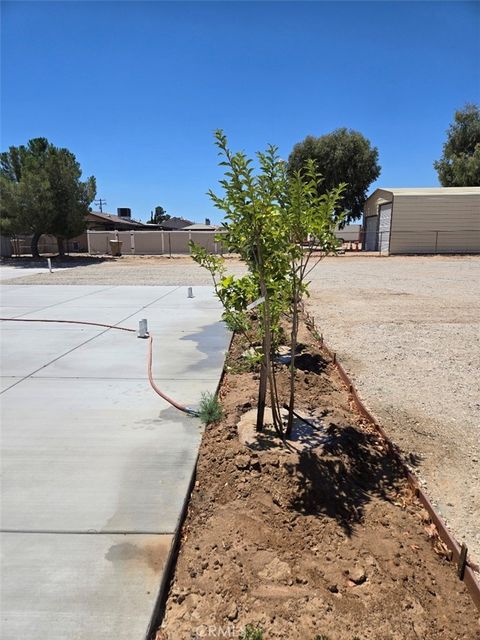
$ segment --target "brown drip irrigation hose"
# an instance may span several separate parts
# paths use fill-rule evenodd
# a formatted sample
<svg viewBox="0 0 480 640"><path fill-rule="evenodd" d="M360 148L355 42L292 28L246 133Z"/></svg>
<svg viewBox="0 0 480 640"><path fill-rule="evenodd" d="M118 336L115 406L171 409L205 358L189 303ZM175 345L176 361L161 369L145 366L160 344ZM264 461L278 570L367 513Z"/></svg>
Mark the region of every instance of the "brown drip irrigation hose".
<svg viewBox="0 0 480 640"><path fill-rule="evenodd" d="M147 370L149 383L153 390L163 399L175 408L192 416L198 416L197 412L177 402L165 394L160 389L155 383L153 379L152 367L153 351L153 337L149 334L148 339ZM103 327L109 329L114 329L136 333L135 329L102 323L84 321L68 320L44 319L10 318L0 318L0 321L23 322L63 323Z"/></svg>
<svg viewBox="0 0 480 640"><path fill-rule="evenodd" d="M32 322L55 323L79 324L81 325L98 326L107 328L120 330L130 332L135 332L134 329L107 324L94 322L83 321L69 320L47 319L8 318L0 318L0 321Z"/></svg>
<svg viewBox="0 0 480 640"><path fill-rule="evenodd" d="M197 417L198 413L191 409L185 406L178 403L174 400L162 392L156 385L153 379L152 367L153 345L153 336L150 334L148 338L148 351L147 362L148 376L149 382L153 390L161 397L167 402L177 409L186 413Z"/></svg>

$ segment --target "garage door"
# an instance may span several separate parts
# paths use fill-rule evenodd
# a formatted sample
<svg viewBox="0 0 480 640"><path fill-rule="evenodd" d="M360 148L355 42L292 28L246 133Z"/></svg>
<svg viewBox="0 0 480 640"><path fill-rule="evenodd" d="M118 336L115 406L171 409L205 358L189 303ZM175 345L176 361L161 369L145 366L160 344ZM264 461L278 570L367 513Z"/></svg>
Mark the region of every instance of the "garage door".
<svg viewBox="0 0 480 640"><path fill-rule="evenodd" d="M365 225L365 251L377 251L377 230L378 216L371 216L366 218Z"/></svg>
<svg viewBox="0 0 480 640"><path fill-rule="evenodd" d="M380 205L379 218L379 250L381 253L390 251L389 250L390 231L392 208L392 203L388 203L386 204Z"/></svg>

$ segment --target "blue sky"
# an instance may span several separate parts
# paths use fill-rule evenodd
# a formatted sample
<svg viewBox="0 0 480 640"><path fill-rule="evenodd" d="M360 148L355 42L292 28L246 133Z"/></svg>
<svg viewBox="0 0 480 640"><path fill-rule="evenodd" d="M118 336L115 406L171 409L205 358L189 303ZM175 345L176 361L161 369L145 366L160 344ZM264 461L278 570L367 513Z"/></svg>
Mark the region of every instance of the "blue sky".
<svg viewBox="0 0 480 640"><path fill-rule="evenodd" d="M432 163L439 156L453 112L467 101L480 102L480 4L476 2L128 2L36 2L2 2L2 150L41 135L75 153L86 175L96 175L99 195L108 201L107 210L129 205L135 218L145 219L157 203L170 213L201 221L207 216L216 221L221 217L204 193L221 177L212 135L215 128L224 128L233 148L252 154L270 142L279 145L281 156L287 158L292 146L309 134L321 135L342 126L360 130L379 150L382 172L378 184L389 186L433 186L439 184Z"/></svg>

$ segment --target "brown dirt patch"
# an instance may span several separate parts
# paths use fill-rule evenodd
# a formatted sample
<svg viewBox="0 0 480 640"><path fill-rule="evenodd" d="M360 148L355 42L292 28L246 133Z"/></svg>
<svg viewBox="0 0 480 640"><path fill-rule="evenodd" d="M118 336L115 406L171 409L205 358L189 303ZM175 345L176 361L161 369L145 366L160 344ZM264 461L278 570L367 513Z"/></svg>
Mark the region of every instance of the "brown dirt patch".
<svg viewBox="0 0 480 640"><path fill-rule="evenodd" d="M264 639L315 640L317 635L331 640L378 639L467 640L480 639L479 617L463 584L456 579L454 567L444 558L439 544L434 552L427 516L413 497L398 463L389 453L376 432L353 410L347 391L329 361L320 352L305 329L301 338L309 356L302 359L308 366L297 371L298 413L314 417L315 429L297 422L297 441L303 445L290 449L281 446L269 432L247 447L238 441L237 426L242 415L256 405L257 375L240 371L240 355L246 347L238 336L234 340L220 394L225 413L223 420L206 428L200 451L197 480L182 533L182 542L159 640L210 637L237 637L246 624L259 625L264 631ZM280 366L279 385L282 393L287 393L287 368Z"/></svg>

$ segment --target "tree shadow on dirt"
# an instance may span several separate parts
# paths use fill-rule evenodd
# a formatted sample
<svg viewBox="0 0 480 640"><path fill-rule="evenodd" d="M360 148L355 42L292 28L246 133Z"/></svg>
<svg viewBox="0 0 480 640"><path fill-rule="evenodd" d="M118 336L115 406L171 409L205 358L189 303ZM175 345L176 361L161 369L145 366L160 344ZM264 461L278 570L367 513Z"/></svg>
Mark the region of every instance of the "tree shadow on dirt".
<svg viewBox="0 0 480 640"><path fill-rule="evenodd" d="M364 516L366 505L374 499L392 500L405 479L405 473L399 462L379 442L378 436L360 431L351 426L341 427L332 424L327 430L328 437L319 449L306 448L299 453L299 462L292 466L291 472L301 475L298 491L292 503L292 507L302 514L323 515L336 520L348 536L352 534L356 524L361 522Z"/></svg>

